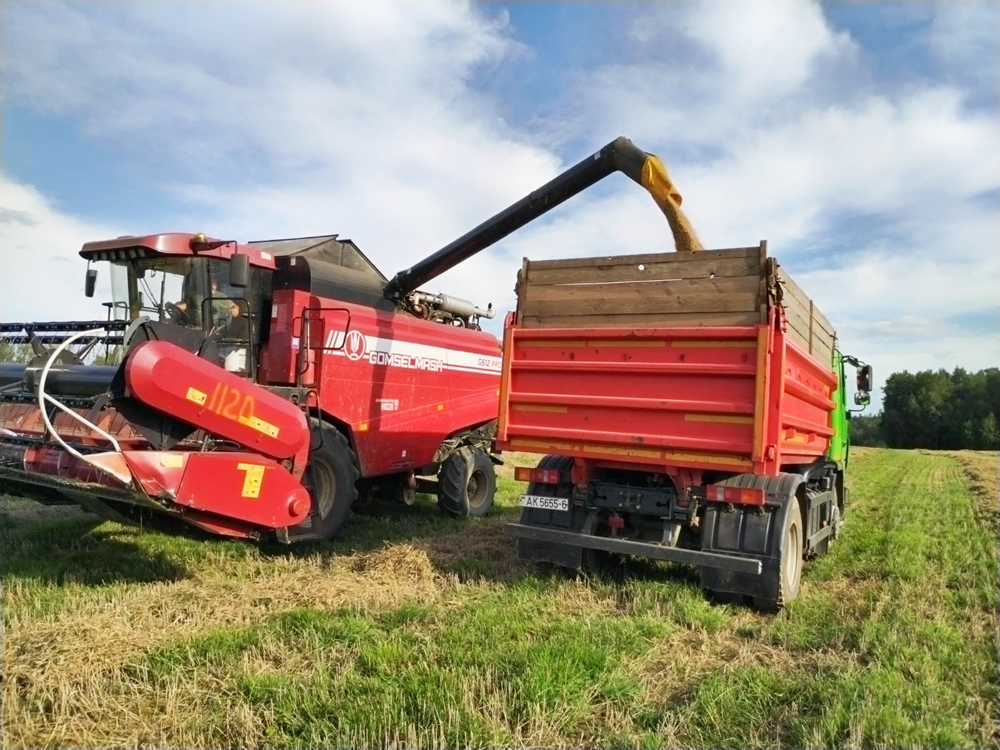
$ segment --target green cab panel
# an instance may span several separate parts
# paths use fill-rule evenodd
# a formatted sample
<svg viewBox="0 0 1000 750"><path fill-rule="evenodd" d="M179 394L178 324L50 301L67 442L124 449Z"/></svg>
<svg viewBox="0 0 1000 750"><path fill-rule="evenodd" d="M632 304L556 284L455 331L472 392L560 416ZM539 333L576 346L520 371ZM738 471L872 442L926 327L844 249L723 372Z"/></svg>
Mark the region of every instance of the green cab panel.
<svg viewBox="0 0 1000 750"><path fill-rule="evenodd" d="M840 351L834 348L833 357L833 367L838 379L838 385L836 390L832 395L835 407L831 415L831 426L834 431L827 455L830 460L840 463L846 463L849 449L849 421L847 417L846 400L846 385L843 359Z"/></svg>

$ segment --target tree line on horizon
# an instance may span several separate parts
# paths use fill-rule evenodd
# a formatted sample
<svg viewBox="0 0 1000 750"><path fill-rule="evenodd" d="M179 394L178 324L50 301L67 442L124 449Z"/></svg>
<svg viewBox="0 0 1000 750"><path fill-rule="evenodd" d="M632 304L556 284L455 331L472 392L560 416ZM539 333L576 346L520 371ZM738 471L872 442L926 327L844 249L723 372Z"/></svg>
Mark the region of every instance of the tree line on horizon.
<svg viewBox="0 0 1000 750"><path fill-rule="evenodd" d="M854 414L851 425L851 440L854 445L901 448L1000 450L1000 368L989 368L973 373L961 368L955 368L951 373L944 369L894 373L887 379L883 392L883 407L880 413L872 415Z"/></svg>

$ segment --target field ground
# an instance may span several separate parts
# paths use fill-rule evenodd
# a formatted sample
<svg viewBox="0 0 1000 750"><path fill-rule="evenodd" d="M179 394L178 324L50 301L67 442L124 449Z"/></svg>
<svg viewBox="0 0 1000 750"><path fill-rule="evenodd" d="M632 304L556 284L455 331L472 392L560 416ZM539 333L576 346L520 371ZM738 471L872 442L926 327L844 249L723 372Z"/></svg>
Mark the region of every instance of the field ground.
<svg viewBox="0 0 1000 750"><path fill-rule="evenodd" d="M489 520L458 522L441 517L428 497L409 507L376 504L360 509L339 542L290 553L231 542L201 541L125 528L67 508L43 508L11 497L0 500L3 596L3 746L19 746L470 746L491 745L714 746L985 746L997 743L997 454L947 454L857 449L850 474L851 500L845 532L828 556L808 564L799 600L778 617L707 601L691 568L633 562L623 578L587 579L539 572L518 562L502 524L515 517L518 487L508 469L499 489L499 510Z"/></svg>

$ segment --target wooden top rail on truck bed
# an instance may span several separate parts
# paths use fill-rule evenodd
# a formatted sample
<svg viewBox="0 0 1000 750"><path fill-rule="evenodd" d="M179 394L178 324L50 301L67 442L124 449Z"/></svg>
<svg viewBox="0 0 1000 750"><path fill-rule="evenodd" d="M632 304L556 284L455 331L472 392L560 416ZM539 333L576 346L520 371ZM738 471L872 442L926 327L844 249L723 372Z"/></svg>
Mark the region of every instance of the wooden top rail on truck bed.
<svg viewBox="0 0 1000 750"><path fill-rule="evenodd" d="M523 328L606 326L648 327L749 325L767 322L769 299L783 306L789 334L822 363L831 364L835 335L832 325L782 267L766 256L766 241L755 247L701 251L537 261L524 260L518 282L518 321Z"/></svg>
<svg viewBox="0 0 1000 750"><path fill-rule="evenodd" d="M524 262L518 280L518 309L506 324L497 443L502 450L522 450L641 465L774 474L784 466L809 463L825 454L835 433L830 420L838 379L834 373L835 334L826 319L772 258L767 258L765 242L756 247L697 252Z"/></svg>

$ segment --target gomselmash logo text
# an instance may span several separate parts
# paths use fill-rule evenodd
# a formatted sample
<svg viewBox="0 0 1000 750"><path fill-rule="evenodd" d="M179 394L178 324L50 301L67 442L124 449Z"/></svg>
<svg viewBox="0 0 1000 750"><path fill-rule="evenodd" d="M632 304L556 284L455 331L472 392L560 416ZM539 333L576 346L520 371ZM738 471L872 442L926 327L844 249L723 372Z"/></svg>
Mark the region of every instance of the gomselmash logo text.
<svg viewBox="0 0 1000 750"><path fill-rule="evenodd" d="M375 366L395 367L432 372L442 372L447 369L498 375L502 359L460 350L455 350L418 343L367 336L357 329L330 332L326 341L327 354L343 356L352 361L364 360Z"/></svg>

